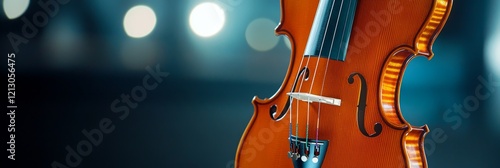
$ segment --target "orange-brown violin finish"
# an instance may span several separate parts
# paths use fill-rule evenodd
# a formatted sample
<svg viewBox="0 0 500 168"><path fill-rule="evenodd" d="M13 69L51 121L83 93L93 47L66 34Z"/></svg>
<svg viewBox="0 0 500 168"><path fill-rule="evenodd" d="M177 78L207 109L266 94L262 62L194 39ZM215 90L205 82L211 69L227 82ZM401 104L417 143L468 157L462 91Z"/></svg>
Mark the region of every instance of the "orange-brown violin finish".
<svg viewBox="0 0 500 168"><path fill-rule="evenodd" d="M446 22L452 7L452 0L358 0L345 61L333 60L321 57L309 57L307 62L302 62L307 43L318 6L319 0L281 0L281 22L276 29L277 34L289 36L292 46L289 69L280 89L269 99L254 98L253 103L255 111L242 137L236 154L235 168L291 168L295 166L287 155L290 150L288 117L292 112L293 122L297 121L302 124L298 127L293 126L292 133L298 132L299 137L315 137L318 113L321 110L318 134L319 138L329 142L322 166L327 168L358 167L409 167L416 168L427 167L424 145L424 137L429 130L427 126L414 127L403 118L399 105L399 92L405 68L416 55L426 56L429 60L433 57L432 44ZM291 110L281 119L275 120L271 117L282 112L290 98L288 94L296 85L302 86L295 88L295 92L310 92L314 94L342 99L342 104L337 106L299 101L292 101ZM366 93L366 103L363 125L358 125L360 92ZM315 80L295 80L300 76L299 71L306 66L311 69L308 73L309 77L318 76ZM370 135L378 131L373 127L377 123L381 125L381 130L376 137L368 137L359 130L364 126ZM305 109L310 109L310 131L306 131L305 123L307 122ZM380 18L379 13L390 13L389 17ZM365 83L360 82L361 77L352 77L362 73ZM295 110L301 110L298 119ZM277 114L270 114L270 110L275 110ZM366 90L361 90L362 85L366 85ZM294 109L296 106L303 109Z"/></svg>

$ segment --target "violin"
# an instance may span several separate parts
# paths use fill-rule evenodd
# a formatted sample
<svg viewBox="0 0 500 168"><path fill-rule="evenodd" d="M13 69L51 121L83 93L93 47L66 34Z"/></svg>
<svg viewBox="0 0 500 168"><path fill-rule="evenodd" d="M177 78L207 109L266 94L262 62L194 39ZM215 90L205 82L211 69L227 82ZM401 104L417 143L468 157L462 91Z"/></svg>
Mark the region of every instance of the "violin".
<svg viewBox="0 0 500 168"><path fill-rule="evenodd" d="M424 149L424 137L429 131L428 126L413 126L404 119L399 106L400 90L405 68L412 59L418 55L433 58L432 45L445 24L452 8L452 0L281 0L281 20L276 30L277 35L287 35L292 45L290 64L285 78L279 90L270 99L260 99L255 96L252 102L255 111L239 143L235 160L235 168L263 168L272 167L276 168L363 167L407 167L418 168L427 167L426 157Z"/></svg>

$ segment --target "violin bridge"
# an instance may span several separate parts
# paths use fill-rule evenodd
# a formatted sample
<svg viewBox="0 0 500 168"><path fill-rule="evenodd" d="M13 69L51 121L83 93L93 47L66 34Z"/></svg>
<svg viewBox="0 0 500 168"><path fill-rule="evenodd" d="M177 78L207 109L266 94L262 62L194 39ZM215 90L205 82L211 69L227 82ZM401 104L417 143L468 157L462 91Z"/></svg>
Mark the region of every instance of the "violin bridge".
<svg viewBox="0 0 500 168"><path fill-rule="evenodd" d="M288 95L293 98L299 100L311 103L314 102L322 103L336 106L340 106L341 104L341 99L328 97L316 95L308 93L294 92L289 92Z"/></svg>

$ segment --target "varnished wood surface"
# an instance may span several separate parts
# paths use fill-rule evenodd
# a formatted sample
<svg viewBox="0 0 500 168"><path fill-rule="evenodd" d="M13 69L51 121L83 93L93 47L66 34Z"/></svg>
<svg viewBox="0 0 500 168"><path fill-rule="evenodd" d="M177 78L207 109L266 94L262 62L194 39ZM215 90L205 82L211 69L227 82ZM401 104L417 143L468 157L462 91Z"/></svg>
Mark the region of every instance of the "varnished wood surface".
<svg viewBox="0 0 500 168"><path fill-rule="evenodd" d="M311 70L310 77L316 76L315 81L309 80L298 83L303 86L296 92L308 92L312 86L312 93L342 99L341 107L315 103L308 104L300 101L299 108L306 109L310 105L310 126L309 137L315 137L316 117L320 108L321 112L319 139L331 141L322 167L427 167L423 143L425 134L429 131L427 126L416 127L405 121L399 109L399 91L405 67L415 55L422 55L432 59L432 44L447 20L452 4L452 0L359 0L346 59L344 62L315 57L311 57L307 65ZM286 93L290 92L299 69L307 64L300 65L319 0L300 1L296 0L281 0L282 21L276 30L278 34L287 35L292 42L292 51L289 69L281 87L274 96L268 99L253 98L254 114L241 139L236 156L235 166L239 168L288 168L293 167L292 162L286 155L289 150L288 129L290 111L280 122L270 119L269 110L275 104L278 108L278 113L283 109L288 98ZM360 83L348 84L347 79L353 73L361 73L367 80L367 95L365 125L369 133L373 133L373 123L381 123L383 130L379 136L371 138L364 136L359 130L357 123L357 106L359 99ZM306 110L301 110L299 116L300 126L298 131L301 137L305 137ZM384 20L376 16L381 13L390 13ZM295 110L292 110L294 124L296 119ZM292 105L297 106L296 101Z"/></svg>

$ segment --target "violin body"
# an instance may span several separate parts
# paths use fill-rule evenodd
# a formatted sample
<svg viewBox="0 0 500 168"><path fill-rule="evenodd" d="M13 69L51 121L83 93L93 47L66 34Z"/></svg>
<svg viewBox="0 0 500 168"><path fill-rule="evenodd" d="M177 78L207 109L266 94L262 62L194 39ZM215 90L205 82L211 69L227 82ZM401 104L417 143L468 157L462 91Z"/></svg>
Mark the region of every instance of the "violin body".
<svg viewBox="0 0 500 168"><path fill-rule="evenodd" d="M336 60L323 57L304 56L318 8L321 0L281 0L281 22L276 29L277 34L289 36L292 46L289 69L280 89L270 99L260 99L256 97L252 101L255 111L242 137L236 154L235 167L243 168L338 167L427 167L424 145L424 137L429 130L427 126L413 126L403 118L399 105L399 92L405 68L414 56L421 55L429 59L433 58L432 44L446 22L452 6L452 0L358 0L355 9L350 37L344 59ZM291 97L292 93L310 93L305 102ZM312 101L315 97L309 95L319 95L327 98ZM324 103L328 97L340 103ZM317 159L312 163L313 158Z"/></svg>

